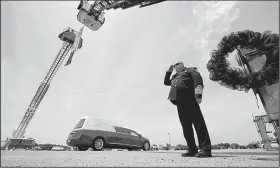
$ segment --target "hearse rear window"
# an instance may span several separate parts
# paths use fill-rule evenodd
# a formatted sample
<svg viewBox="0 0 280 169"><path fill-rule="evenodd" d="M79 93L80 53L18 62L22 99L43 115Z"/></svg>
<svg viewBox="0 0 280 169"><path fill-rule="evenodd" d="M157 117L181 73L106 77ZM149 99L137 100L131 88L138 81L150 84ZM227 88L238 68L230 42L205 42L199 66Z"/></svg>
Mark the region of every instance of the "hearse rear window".
<svg viewBox="0 0 280 169"><path fill-rule="evenodd" d="M85 121L85 119L81 119L75 127L74 129L78 129L82 128L83 125Z"/></svg>

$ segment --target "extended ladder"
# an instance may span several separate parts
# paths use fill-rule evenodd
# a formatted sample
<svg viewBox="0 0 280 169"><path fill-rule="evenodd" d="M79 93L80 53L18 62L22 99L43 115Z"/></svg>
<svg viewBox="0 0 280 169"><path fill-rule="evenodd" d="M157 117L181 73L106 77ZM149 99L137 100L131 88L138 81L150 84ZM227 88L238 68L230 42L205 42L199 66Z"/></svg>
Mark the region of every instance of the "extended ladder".
<svg viewBox="0 0 280 169"><path fill-rule="evenodd" d="M22 120L18 126L13 132L12 134L12 138L23 138L27 127L32 119L37 109L49 88L51 82L61 65L67 55L72 48L71 58L67 61L69 61L67 65L71 63L72 56L73 56L75 51L80 48L82 47L82 41L81 34L82 36L83 26L82 29L78 33L73 30L74 29L69 28L60 34L59 37L63 42L62 46L59 51L47 74L44 79L41 83L28 108ZM8 148L11 139L7 139L7 142L5 147Z"/></svg>
<svg viewBox="0 0 280 169"><path fill-rule="evenodd" d="M51 82L54 76L58 70L61 64L65 58L69 51L72 45L72 44L65 42L64 42L53 63L45 78L41 83L38 89L29 106L21 122L16 130L15 129L12 135L13 138L22 138L24 135L26 129L39 105L46 93L50 86L50 82Z"/></svg>

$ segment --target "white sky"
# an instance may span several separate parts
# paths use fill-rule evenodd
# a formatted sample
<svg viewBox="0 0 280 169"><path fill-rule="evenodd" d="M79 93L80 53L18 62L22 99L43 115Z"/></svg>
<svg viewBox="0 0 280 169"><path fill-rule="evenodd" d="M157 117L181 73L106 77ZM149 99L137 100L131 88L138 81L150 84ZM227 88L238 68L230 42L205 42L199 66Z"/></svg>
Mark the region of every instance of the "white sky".
<svg viewBox="0 0 280 169"><path fill-rule="evenodd" d="M173 61L182 60L186 66L194 66L198 67L204 79L205 86L203 100L201 107L209 132L213 144L224 142L246 144L251 141L260 140L251 115L265 114L263 108L258 109L252 92L247 93L230 90L210 80L206 65L209 59L209 51L214 49L223 36L230 32L248 29L261 32L268 30L279 34L279 2L199 2L178 2L165 2L145 8L132 8L125 10L114 10L105 12L106 22L98 31L94 32L85 27L83 34L84 43L82 49L76 53L70 66L66 67L62 66L52 81L51 86L28 127L26 135L34 138L40 143L51 143L64 144L69 133L82 116L91 116L119 123L140 133L151 140L151 144L166 144L168 140L168 132L171 133L171 141L173 145L186 144L175 107L166 99L170 89L162 84L166 70ZM76 19L78 2L39 2L1 1L1 140L10 135L20 122L31 100L50 67L62 44L57 35L69 26L77 30L83 26Z"/></svg>

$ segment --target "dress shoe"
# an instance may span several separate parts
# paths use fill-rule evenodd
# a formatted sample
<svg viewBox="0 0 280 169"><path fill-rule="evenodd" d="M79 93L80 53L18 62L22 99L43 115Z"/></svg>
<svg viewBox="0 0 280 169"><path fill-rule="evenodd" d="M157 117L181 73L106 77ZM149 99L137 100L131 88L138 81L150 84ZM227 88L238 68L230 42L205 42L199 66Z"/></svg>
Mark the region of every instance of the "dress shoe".
<svg viewBox="0 0 280 169"><path fill-rule="evenodd" d="M203 151L199 151L199 152L195 154L195 157L202 158L212 157L211 150L201 150Z"/></svg>

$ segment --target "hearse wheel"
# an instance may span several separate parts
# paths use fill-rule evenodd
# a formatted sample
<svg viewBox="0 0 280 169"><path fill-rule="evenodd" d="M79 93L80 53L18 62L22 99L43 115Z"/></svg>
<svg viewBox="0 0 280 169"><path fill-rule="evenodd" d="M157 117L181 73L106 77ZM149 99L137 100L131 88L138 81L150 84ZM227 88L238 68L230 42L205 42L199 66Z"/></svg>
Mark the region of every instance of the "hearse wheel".
<svg viewBox="0 0 280 169"><path fill-rule="evenodd" d="M85 147L79 146L78 149L80 151L84 151L88 150L89 147Z"/></svg>
<svg viewBox="0 0 280 169"><path fill-rule="evenodd" d="M145 141L147 142L144 142L143 146L143 150L146 151L150 149L150 145L149 142Z"/></svg>
<svg viewBox="0 0 280 169"><path fill-rule="evenodd" d="M101 151L104 147L104 140L103 139L99 137L100 138L96 138L93 143L93 150L97 151Z"/></svg>

